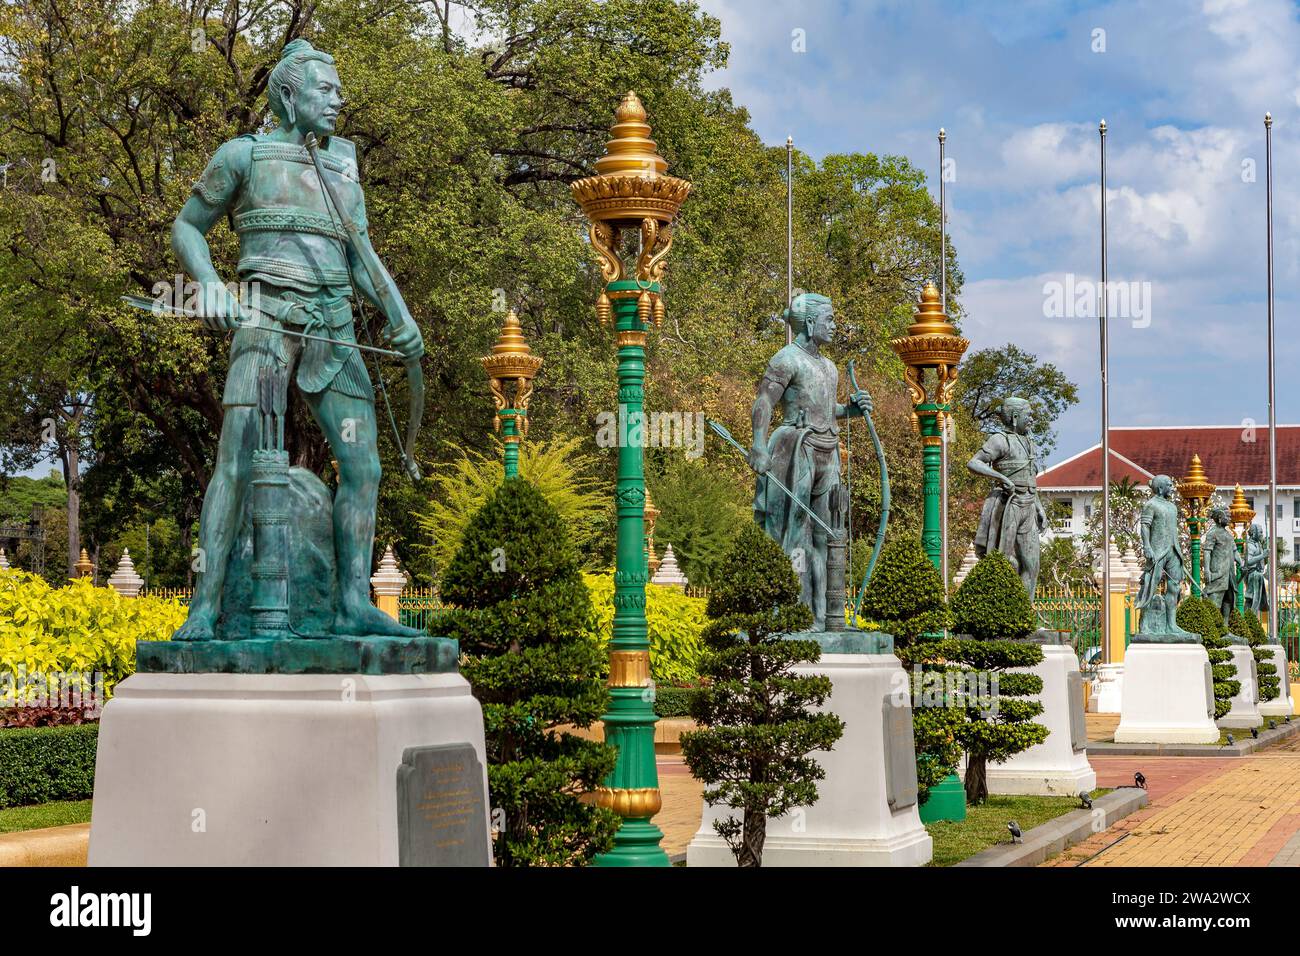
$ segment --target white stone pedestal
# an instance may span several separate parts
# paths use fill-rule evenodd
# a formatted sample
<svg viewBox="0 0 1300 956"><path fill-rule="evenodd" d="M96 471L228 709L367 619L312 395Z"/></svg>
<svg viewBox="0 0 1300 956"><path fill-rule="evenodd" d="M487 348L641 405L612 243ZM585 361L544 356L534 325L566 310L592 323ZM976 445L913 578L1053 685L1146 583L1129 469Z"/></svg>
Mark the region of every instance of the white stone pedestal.
<svg viewBox="0 0 1300 956"><path fill-rule="evenodd" d="M1257 672L1252 650L1248 645L1233 644L1230 648L1232 655L1231 663L1237 668L1233 679L1239 682L1239 692L1230 699L1230 711L1217 721L1219 727L1229 729L1247 729L1261 727L1265 721L1258 706L1258 693Z"/></svg>
<svg viewBox="0 0 1300 956"><path fill-rule="evenodd" d="M1124 663L1099 664L1092 684L1091 693L1088 703L1088 712L1102 714L1120 714L1122 709Z"/></svg>
<svg viewBox="0 0 1300 956"><path fill-rule="evenodd" d="M1288 716L1294 714L1294 702L1290 694L1290 683L1285 649L1279 644L1270 644L1265 646L1265 650L1271 652L1271 661L1276 667L1279 680L1279 695L1272 700L1259 702L1259 711L1263 718Z"/></svg>
<svg viewBox="0 0 1300 956"><path fill-rule="evenodd" d="M187 674L142 673L121 682L105 708L100 727L89 852L91 866L392 866L398 864L398 768L408 747L469 742L485 766L482 711L460 674L371 675ZM489 827L485 771L483 775L483 827Z"/></svg>
<svg viewBox="0 0 1300 956"><path fill-rule="evenodd" d="M798 673L824 673L833 681L833 691L824 708L840 717L847 727L831 752L814 755L826 771L826 777L817 783L819 800L809 808L799 808L780 819L768 819L762 866L919 866L932 857L932 840L920 822L916 802L894 811L888 803L886 734L911 734L909 684L907 675L893 654L826 654L815 664L796 667ZM731 813L729 809L705 805L700 828L687 849L687 866L736 866L734 855L713 828L713 821ZM892 697L891 708L906 710L906 719L887 727L886 698ZM895 790L916 788L914 760L909 781L895 781Z"/></svg>
<svg viewBox="0 0 1300 956"><path fill-rule="evenodd" d="M1049 735L1045 741L1013 756L1001 764L988 764L986 772L989 792L999 794L1051 795L1075 796L1082 791L1091 792L1096 786L1096 774L1086 757L1087 738L1082 696L1082 684L1079 675L1078 660L1071 646L1050 644L1043 647L1044 661L1032 668L1017 669L1036 673L1043 681L1043 690L1039 699L1045 709L1034 721L1048 727Z"/></svg>
<svg viewBox="0 0 1300 956"><path fill-rule="evenodd" d="M1214 706L1213 686L1208 655L1203 645L1178 643L1131 643L1126 652L1121 718L1114 737L1115 743L1216 743L1221 733L1213 720Z"/></svg>

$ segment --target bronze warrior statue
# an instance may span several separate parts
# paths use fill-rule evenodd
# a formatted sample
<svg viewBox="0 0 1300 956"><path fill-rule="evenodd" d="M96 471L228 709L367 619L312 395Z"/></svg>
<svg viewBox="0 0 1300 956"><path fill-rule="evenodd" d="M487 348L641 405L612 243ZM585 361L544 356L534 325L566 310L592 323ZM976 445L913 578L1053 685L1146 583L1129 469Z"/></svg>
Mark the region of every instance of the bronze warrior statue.
<svg viewBox="0 0 1300 956"><path fill-rule="evenodd" d="M366 213L353 144L333 135L343 100L333 58L300 39L288 44L268 80L268 101L280 125L269 134L245 135L224 143L214 155L173 224L172 247L183 266L203 287L202 321L212 330L235 330L223 400L224 419L215 468L204 499L200 528L202 567L187 621L174 637L182 641L212 640L220 611L227 566L269 407L283 404L266 389L287 387L289 372L329 442L339 473L332 514L338 593L331 635L419 637L373 606L368 595L380 470L373 388L355 343L353 297L356 291L380 308L388 319L391 344L414 367L423 351L421 334L390 277L377 260L366 233ZM239 239L238 278L256 289L253 303L240 303L214 270L206 237L215 224L228 217ZM289 337L284 330L306 330L339 344Z"/></svg>

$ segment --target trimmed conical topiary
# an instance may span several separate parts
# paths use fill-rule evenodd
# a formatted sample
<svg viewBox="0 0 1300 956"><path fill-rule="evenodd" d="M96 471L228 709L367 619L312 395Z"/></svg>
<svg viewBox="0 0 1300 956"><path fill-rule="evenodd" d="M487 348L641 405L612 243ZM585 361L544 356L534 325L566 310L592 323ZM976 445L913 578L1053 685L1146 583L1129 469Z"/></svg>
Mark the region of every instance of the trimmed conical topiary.
<svg viewBox="0 0 1300 956"><path fill-rule="evenodd" d="M1014 669L1030 667L1044 660L1040 645L1019 640L1036 630L1036 618L1023 584L1007 557L996 550L982 557L951 599L955 630L960 637L943 641L937 653L948 662L963 669L964 687L959 699L967 717L955 733L967 755L965 786L968 803L982 803L987 797L987 764L1001 762L1047 739L1049 730L1032 720L1044 710L1037 697L1043 689L1041 676Z"/></svg>
<svg viewBox="0 0 1300 956"><path fill-rule="evenodd" d="M1037 622L1032 605L1023 583L1004 553L993 551L977 562L952 598L951 607L954 632L984 640L1023 637L1036 630Z"/></svg>
<svg viewBox="0 0 1300 956"><path fill-rule="evenodd" d="M787 635L812 626L812 612L799 602L799 582L784 551L756 524L748 522L719 566L718 583L710 593L703 639L707 650L700 668L707 681L692 699L691 714L701 729L681 735L682 754L693 775L705 783L704 800L738 810L738 816L715 822L715 829L727 842L742 867L760 867L768 817L780 817L796 807L806 807L818 800L817 783L825 773L811 753L830 750L843 733L844 724L834 714L815 712L831 694L830 678L795 672L795 666L819 661L821 650L817 641L788 639Z"/></svg>
<svg viewBox="0 0 1300 956"><path fill-rule="evenodd" d="M616 764L613 747L556 730L563 724L586 728L602 715L609 697L603 680L604 654L584 635L591 628L592 608L577 556L558 511L524 478L505 481L468 523L461 545L441 580L441 599L457 608L441 624L446 634L459 640L463 656L461 670L483 707L491 807L503 815L494 839L494 856L498 866L581 865L611 846L620 821L615 814L579 799L599 786Z"/></svg>
<svg viewBox="0 0 1300 956"><path fill-rule="evenodd" d="M933 654L933 639L939 638L951 623L941 577L918 540L900 539L886 544L863 596L861 614L864 619L894 637L895 652L909 672L912 693L914 738L919 803L925 805L931 789L953 773L962 755L955 729L964 721L964 712L952 706L945 689L946 664Z"/></svg>
<svg viewBox="0 0 1300 956"><path fill-rule="evenodd" d="M1268 640L1267 633L1259 616L1251 611L1242 615L1248 633L1242 634L1250 644L1255 661L1259 690L1260 701L1268 701L1278 698L1280 691L1280 679L1270 651L1267 650Z"/></svg>
<svg viewBox="0 0 1300 956"><path fill-rule="evenodd" d="M947 629L951 619L945 599L942 578L917 540L901 539L886 544L863 596L860 615L894 637L896 646L905 647L925 635L937 635Z"/></svg>
<svg viewBox="0 0 1300 956"><path fill-rule="evenodd" d="M1221 611L1215 603L1204 597L1191 596L1180 602L1176 617L1176 623L1180 628L1198 634L1210 660L1215 701L1215 719L1224 716L1231 708L1231 698L1240 691L1240 683L1234 679L1237 670L1231 662L1232 654L1230 648L1231 642L1227 639L1228 629L1224 624Z"/></svg>

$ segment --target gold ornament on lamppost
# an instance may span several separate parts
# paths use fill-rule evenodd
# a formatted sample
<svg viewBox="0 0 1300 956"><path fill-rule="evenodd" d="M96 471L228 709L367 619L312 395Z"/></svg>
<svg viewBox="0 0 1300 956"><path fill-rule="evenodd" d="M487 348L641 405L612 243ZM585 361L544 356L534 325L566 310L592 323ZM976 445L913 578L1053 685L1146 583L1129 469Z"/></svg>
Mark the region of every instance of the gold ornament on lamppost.
<svg viewBox="0 0 1300 956"><path fill-rule="evenodd" d="M79 559L74 565L77 578L82 578L89 577L93 571L93 564L85 548L81 548Z"/></svg>
<svg viewBox="0 0 1300 956"><path fill-rule="evenodd" d="M491 354L480 359L488 375L492 395L496 408L494 430L503 432L505 476L510 479L518 474L519 443L528 433L527 411L533 391L532 381L543 363L542 357L533 354L525 339L516 313L512 309L506 316L500 333ZM507 397L507 389L513 384L513 397Z"/></svg>
<svg viewBox="0 0 1300 956"><path fill-rule="evenodd" d="M922 436L924 480L923 487L924 508L922 540L924 548L937 569L942 567L941 502L942 434L958 375L958 365L970 343L958 333L943 310L939 291L932 282L927 281L907 335L890 341L890 345L905 365L905 379L913 399L912 426ZM927 391L927 370L933 371L934 389Z"/></svg>
<svg viewBox="0 0 1300 956"><path fill-rule="evenodd" d="M657 152L643 104L634 92L628 92L619 105L604 156L594 163L598 174L571 183L571 193L590 222L589 237L600 258L600 266L606 285L628 279L620 252L623 233L634 230L640 233L640 250L635 265L636 290L601 291L595 307L600 323L610 325L613 313L611 299L633 296L637 301L637 316L642 325L660 325L665 313L659 288L672 242L672 225L692 185L687 181L667 175L667 163Z"/></svg>
<svg viewBox="0 0 1300 956"><path fill-rule="evenodd" d="M1242 487L1238 484L1235 488L1234 495L1229 510L1229 514L1234 526L1238 531L1238 537L1239 543L1243 541L1246 533L1255 516L1256 512L1250 508L1246 500Z"/></svg>
<svg viewBox="0 0 1300 956"><path fill-rule="evenodd" d="M1194 596L1201 596L1201 537L1204 518L1204 509L1216 490L1215 485L1208 480L1198 454L1193 454L1186 477L1177 482L1179 494L1186 503L1191 556L1191 588Z"/></svg>

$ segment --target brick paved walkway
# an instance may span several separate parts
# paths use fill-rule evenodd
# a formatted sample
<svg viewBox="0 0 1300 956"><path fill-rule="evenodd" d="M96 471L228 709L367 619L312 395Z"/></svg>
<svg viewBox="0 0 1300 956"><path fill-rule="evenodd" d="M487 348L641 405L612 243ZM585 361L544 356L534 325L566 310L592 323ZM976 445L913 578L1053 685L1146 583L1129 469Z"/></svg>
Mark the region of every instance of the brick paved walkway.
<svg viewBox="0 0 1300 956"><path fill-rule="evenodd" d="M1246 758L1092 757L1101 786L1131 785L1133 772L1140 769L1147 779L1152 804L1043 864L1047 866L1300 866L1300 750L1275 748Z"/></svg>
<svg viewBox="0 0 1300 956"><path fill-rule="evenodd" d="M1043 864L1054 866L1300 866L1300 739L1299 735L1261 753L1242 758L1205 757L1092 756L1100 787L1132 786L1135 770L1145 774L1151 805ZM666 834L662 846L671 856L682 853L700 825L703 786L691 776L679 755L660 755L657 760L664 805L654 820ZM1089 715L1089 736L1098 740L1115 720Z"/></svg>

